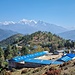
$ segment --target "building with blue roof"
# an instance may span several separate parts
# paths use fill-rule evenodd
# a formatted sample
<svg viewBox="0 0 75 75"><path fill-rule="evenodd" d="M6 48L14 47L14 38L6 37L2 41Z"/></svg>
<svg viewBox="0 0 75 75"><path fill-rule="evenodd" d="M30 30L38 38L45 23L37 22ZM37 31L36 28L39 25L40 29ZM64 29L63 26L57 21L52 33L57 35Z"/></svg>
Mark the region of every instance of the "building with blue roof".
<svg viewBox="0 0 75 75"><path fill-rule="evenodd" d="M44 52L39 52L32 54L25 55L23 56L19 56L15 57L8 61L11 61L20 62L26 59L27 59L31 58L29 59L34 58L45 55L46 53L47 55L47 51L42 51Z"/></svg>
<svg viewBox="0 0 75 75"><path fill-rule="evenodd" d="M50 60L46 60L34 59L26 59L25 62L34 63L42 64L47 65L51 64L53 62Z"/></svg>
<svg viewBox="0 0 75 75"><path fill-rule="evenodd" d="M58 59L57 60L57 61L61 61L65 62L69 61L73 59L75 59L75 54L71 53L69 53L67 54L62 57Z"/></svg>
<svg viewBox="0 0 75 75"><path fill-rule="evenodd" d="M43 52L39 52L32 54L30 54L22 56L18 56L13 58L9 60L9 66L12 67L16 67L18 62L19 63L25 64L25 62L31 59L45 55L49 52L47 51L41 51ZM40 64L40 60L35 60L38 61ZM33 59L32 63L34 61ZM43 63L46 64L46 62ZM36 62L35 61L35 63L36 63Z"/></svg>
<svg viewBox="0 0 75 75"><path fill-rule="evenodd" d="M67 62L71 60L72 60L72 58L68 56L64 56L60 58L56 61L60 61Z"/></svg>
<svg viewBox="0 0 75 75"><path fill-rule="evenodd" d="M59 65L57 64L63 64L63 62L51 60L46 60L34 59L26 59L25 62L36 63L47 65L53 64L57 65L55 64Z"/></svg>
<svg viewBox="0 0 75 75"><path fill-rule="evenodd" d="M32 54L31 54L20 56L15 57L9 60L9 67L12 67L10 68L15 67L13 68L19 67L23 67L30 66L28 67L33 66L31 67L36 66L45 65L56 64L54 65L63 64L65 62L67 62L73 59L74 57L75 59L75 54L70 53L65 55L65 56L62 57L56 60L49 60L35 59L35 58L48 54L48 51L41 51L43 52L39 52Z"/></svg>
<svg viewBox="0 0 75 75"><path fill-rule="evenodd" d="M52 61L51 65L52 64L57 65L63 64L63 62L59 61Z"/></svg>
<svg viewBox="0 0 75 75"><path fill-rule="evenodd" d="M65 55L68 56L72 58L74 58L75 56L75 54L71 53Z"/></svg>

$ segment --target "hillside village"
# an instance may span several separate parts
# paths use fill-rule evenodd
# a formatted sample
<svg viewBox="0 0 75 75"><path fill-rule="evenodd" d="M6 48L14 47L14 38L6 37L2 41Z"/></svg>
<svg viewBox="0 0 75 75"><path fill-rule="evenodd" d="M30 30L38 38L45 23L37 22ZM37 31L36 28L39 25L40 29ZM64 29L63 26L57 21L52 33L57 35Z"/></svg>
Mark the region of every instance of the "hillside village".
<svg viewBox="0 0 75 75"><path fill-rule="evenodd" d="M75 0L0 0L0 75L75 75Z"/></svg>
<svg viewBox="0 0 75 75"><path fill-rule="evenodd" d="M35 70L36 67L43 67L42 69L46 66L48 66L49 69L50 65L63 65L65 61L66 62L74 60L72 61L74 61L75 56L74 52L75 54L75 42L71 40L67 40L63 39L56 35L49 32L43 32L39 31L32 34L28 35L23 36L25 35L17 34L6 39L0 42L0 47L1 45L0 52L0 64L1 62L0 66L2 67L1 70L4 66L4 68L11 69L12 71L13 67L15 69L24 68L28 67L29 68L33 68L33 66ZM44 74L47 75L49 74ZM37 75L36 73L35 75ZM39 75L41 75L40 73Z"/></svg>

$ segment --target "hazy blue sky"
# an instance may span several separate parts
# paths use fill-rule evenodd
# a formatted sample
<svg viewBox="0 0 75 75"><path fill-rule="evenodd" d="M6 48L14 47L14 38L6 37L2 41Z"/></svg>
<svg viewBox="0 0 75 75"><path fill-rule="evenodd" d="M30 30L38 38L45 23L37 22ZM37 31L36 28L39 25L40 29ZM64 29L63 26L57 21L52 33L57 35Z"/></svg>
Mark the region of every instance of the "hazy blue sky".
<svg viewBox="0 0 75 75"><path fill-rule="evenodd" d="M50 23L51 23L61 26L70 28L71 26L71 29L75 27L75 0L0 0L0 21L9 21L7 20L14 21L18 21L24 18L27 19L32 20L30 19L38 20L36 21L40 20Z"/></svg>

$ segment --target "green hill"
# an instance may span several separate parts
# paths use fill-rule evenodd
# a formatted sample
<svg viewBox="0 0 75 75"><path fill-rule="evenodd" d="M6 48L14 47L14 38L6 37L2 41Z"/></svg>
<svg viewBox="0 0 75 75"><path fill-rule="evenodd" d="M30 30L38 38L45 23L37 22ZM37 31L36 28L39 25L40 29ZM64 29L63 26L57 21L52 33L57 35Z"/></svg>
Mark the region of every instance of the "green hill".
<svg viewBox="0 0 75 75"><path fill-rule="evenodd" d="M37 32L36 32L32 34L23 36L24 35L18 34L14 35L0 42L1 47L2 46L5 46L10 44L11 45L17 44L21 46L26 46L30 45L30 49L37 47L40 47L45 48L43 47L50 49L48 48L53 46L55 50L56 49L59 47L63 47L64 45L65 40L56 35L49 32L43 32L39 31ZM60 44L60 45L59 46L59 44Z"/></svg>
<svg viewBox="0 0 75 75"><path fill-rule="evenodd" d="M1 41L0 42L0 46L6 46L10 44L11 45L19 41L23 36L22 34L16 34L14 35L13 35L9 37L8 38Z"/></svg>

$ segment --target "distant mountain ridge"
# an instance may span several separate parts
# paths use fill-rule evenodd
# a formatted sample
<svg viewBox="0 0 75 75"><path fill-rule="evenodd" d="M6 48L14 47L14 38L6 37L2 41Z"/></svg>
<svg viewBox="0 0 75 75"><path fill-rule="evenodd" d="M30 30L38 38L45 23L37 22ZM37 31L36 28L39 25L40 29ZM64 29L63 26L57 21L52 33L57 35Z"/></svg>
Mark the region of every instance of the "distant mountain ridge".
<svg viewBox="0 0 75 75"><path fill-rule="evenodd" d="M75 30L71 30L69 31L68 31L58 34L60 37L67 39L75 40Z"/></svg>
<svg viewBox="0 0 75 75"><path fill-rule="evenodd" d="M10 21L0 22L0 28L3 29L11 30L19 33L25 34L29 34L33 33L37 31L44 31L51 32L56 34L60 32L64 32L68 30L60 26L58 26L54 24L47 23L42 21L38 21L30 20L23 19L23 20L18 21L20 22L16 22Z"/></svg>
<svg viewBox="0 0 75 75"><path fill-rule="evenodd" d="M12 43L18 41L18 39L21 39L24 35L17 33L19 34L15 34L1 41L0 40L0 45L5 46L3 45L14 44Z"/></svg>
<svg viewBox="0 0 75 75"><path fill-rule="evenodd" d="M16 34L17 33L10 30L6 30L0 29L0 41L9 37L12 35Z"/></svg>

